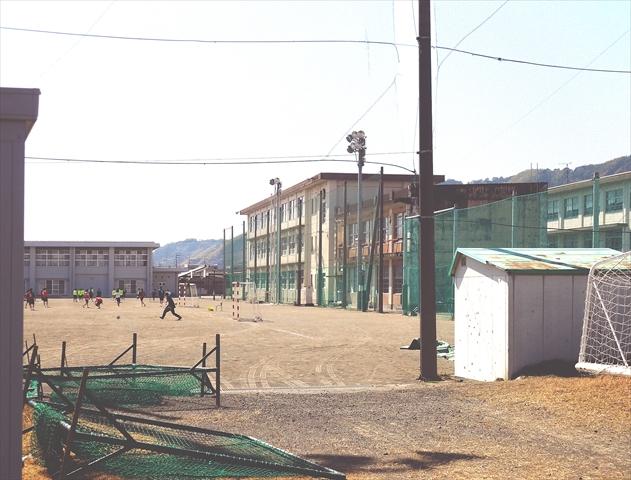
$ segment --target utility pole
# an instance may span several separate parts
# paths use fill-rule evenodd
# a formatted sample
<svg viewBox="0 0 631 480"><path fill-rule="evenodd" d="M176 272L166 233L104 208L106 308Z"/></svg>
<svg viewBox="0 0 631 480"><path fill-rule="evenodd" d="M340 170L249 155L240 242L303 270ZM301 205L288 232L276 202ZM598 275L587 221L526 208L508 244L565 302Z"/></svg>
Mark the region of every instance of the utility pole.
<svg viewBox="0 0 631 480"><path fill-rule="evenodd" d="M347 181L344 181L343 206L343 235L342 272L342 283L343 287L342 298L342 307L345 308L347 307L347 282L348 278L347 273L347 251L348 247L347 240L348 235L347 232L347 216L348 211L347 204Z"/></svg>
<svg viewBox="0 0 631 480"><path fill-rule="evenodd" d="M420 379L428 380L437 379L435 284L434 223L433 149L432 132L431 35L431 13L429 0L419 0L419 130L419 201L420 223L419 250L420 280L419 284L421 349L420 354Z"/></svg>
<svg viewBox="0 0 631 480"><path fill-rule="evenodd" d="M362 209L362 169L365 162L366 136L364 130L359 130L347 135L346 140L350 143L346 150L350 153L355 153L357 159L358 169L357 192L357 233L358 231L356 260L357 276L356 286L357 298L357 310L362 312L363 304L363 270L362 259L363 255L362 240L361 207Z"/></svg>
<svg viewBox="0 0 631 480"><path fill-rule="evenodd" d="M268 182L275 187L276 209L276 232L277 236L276 241L276 257L277 262L276 271L277 274L276 279L276 304L281 304L281 223L282 221L280 213L282 184L278 178L273 178Z"/></svg>
<svg viewBox="0 0 631 480"><path fill-rule="evenodd" d="M298 197L298 214L299 222L298 226L297 247L298 256L297 267L296 290L296 305L299 306L301 305L301 296L302 274L302 219L303 201L303 197Z"/></svg>
<svg viewBox="0 0 631 480"><path fill-rule="evenodd" d="M383 246L384 238L383 234L384 222L384 191L383 166L380 170L379 195L379 206L380 210L379 215L379 226L378 224L379 232L379 248L378 253L379 257L378 278L377 284L378 286L378 312L383 314L383 273L384 265Z"/></svg>

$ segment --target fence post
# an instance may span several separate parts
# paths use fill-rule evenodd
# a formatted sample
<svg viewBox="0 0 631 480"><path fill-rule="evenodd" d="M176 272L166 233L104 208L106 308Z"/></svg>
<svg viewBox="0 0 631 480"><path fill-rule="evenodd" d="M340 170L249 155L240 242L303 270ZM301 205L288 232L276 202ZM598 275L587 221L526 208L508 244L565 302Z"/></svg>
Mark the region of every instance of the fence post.
<svg viewBox="0 0 631 480"><path fill-rule="evenodd" d="M216 334L216 348L215 352L216 374L216 406L219 407L221 406L220 397L221 388L220 387L220 373L221 369L220 364L220 334Z"/></svg>
<svg viewBox="0 0 631 480"><path fill-rule="evenodd" d="M133 333L132 344L132 364L136 365L137 361L137 333Z"/></svg>

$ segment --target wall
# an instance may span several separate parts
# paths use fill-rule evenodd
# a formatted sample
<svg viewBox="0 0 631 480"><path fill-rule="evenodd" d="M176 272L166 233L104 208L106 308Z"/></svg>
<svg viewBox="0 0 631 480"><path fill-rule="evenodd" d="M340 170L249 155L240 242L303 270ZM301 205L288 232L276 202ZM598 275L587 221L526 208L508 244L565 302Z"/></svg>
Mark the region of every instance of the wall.
<svg viewBox="0 0 631 480"><path fill-rule="evenodd" d="M551 360L560 360L576 362L578 358L582 328L587 277L586 273L574 275L529 275L517 274L513 275L514 286L512 290L512 308L510 314L510 359L509 378L517 375L522 368Z"/></svg>
<svg viewBox="0 0 631 480"><path fill-rule="evenodd" d="M22 382L22 362L23 316L22 300L24 283L24 144L31 128L37 118L39 90L31 89L0 88L0 206L0 290L2 297L0 304L0 383L2 390L0 412L0 478L4 480L17 480L21 478Z"/></svg>
<svg viewBox="0 0 631 480"><path fill-rule="evenodd" d="M454 277L455 285L455 309L454 313L455 325L455 375L482 381L490 381L507 377L507 357L508 293L508 277L506 273L492 266L483 264L470 258L465 258L466 264L458 266Z"/></svg>

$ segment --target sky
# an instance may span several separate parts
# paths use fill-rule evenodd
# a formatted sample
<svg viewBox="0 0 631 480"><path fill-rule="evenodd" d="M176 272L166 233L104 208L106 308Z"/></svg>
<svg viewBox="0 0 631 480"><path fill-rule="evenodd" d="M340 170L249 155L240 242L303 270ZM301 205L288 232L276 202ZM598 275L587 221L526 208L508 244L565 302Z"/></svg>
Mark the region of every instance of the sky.
<svg viewBox="0 0 631 480"><path fill-rule="evenodd" d="M182 161L274 157L355 159L346 150L345 136L354 129L366 131L368 160L387 162L403 168L385 167L385 174L418 170L418 98L417 1L315 1L311 2L229 1L31 1L1 0L0 15L0 86L41 89L39 117L26 143L27 157L129 161ZM535 166L554 169L602 162L631 153L631 75L546 68L486 59L435 48L432 52L434 147L434 173L463 181L510 175ZM188 238L221 238L224 227L242 225L239 210L273 194L268 179L279 176L285 188L322 171L357 172L353 162L246 165L158 165L102 164L26 159L25 240L155 241L163 244ZM458 48L491 56L598 69L631 70L631 1L451 1L432 1L432 45ZM14 31L7 27L142 38L256 41L252 43L206 43L127 40ZM398 47L363 43L267 43L263 40L352 40L396 43ZM379 165L366 165L365 172L378 172Z"/></svg>

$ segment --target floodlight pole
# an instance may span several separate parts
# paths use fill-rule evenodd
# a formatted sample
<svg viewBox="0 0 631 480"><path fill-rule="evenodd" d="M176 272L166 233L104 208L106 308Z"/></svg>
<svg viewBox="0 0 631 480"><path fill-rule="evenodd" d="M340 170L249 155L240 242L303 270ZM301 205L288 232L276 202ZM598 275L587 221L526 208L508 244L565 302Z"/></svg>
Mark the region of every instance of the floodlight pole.
<svg viewBox="0 0 631 480"><path fill-rule="evenodd" d="M420 379L428 380L437 379L436 340L435 272L434 235L434 200L432 122L431 45L431 13L429 0L419 0L419 78L419 177L420 227L419 248L420 280L419 284L421 349L420 354Z"/></svg>
<svg viewBox="0 0 631 480"><path fill-rule="evenodd" d="M362 203L362 176L363 158L359 152L358 155L358 166L357 189L357 221L358 225L357 229L358 235L357 241L356 264L357 273L356 278L356 282L357 286L356 290L357 294L357 311L363 311L363 292L362 287L363 283L362 266L362 258L363 254L362 241L361 207Z"/></svg>

